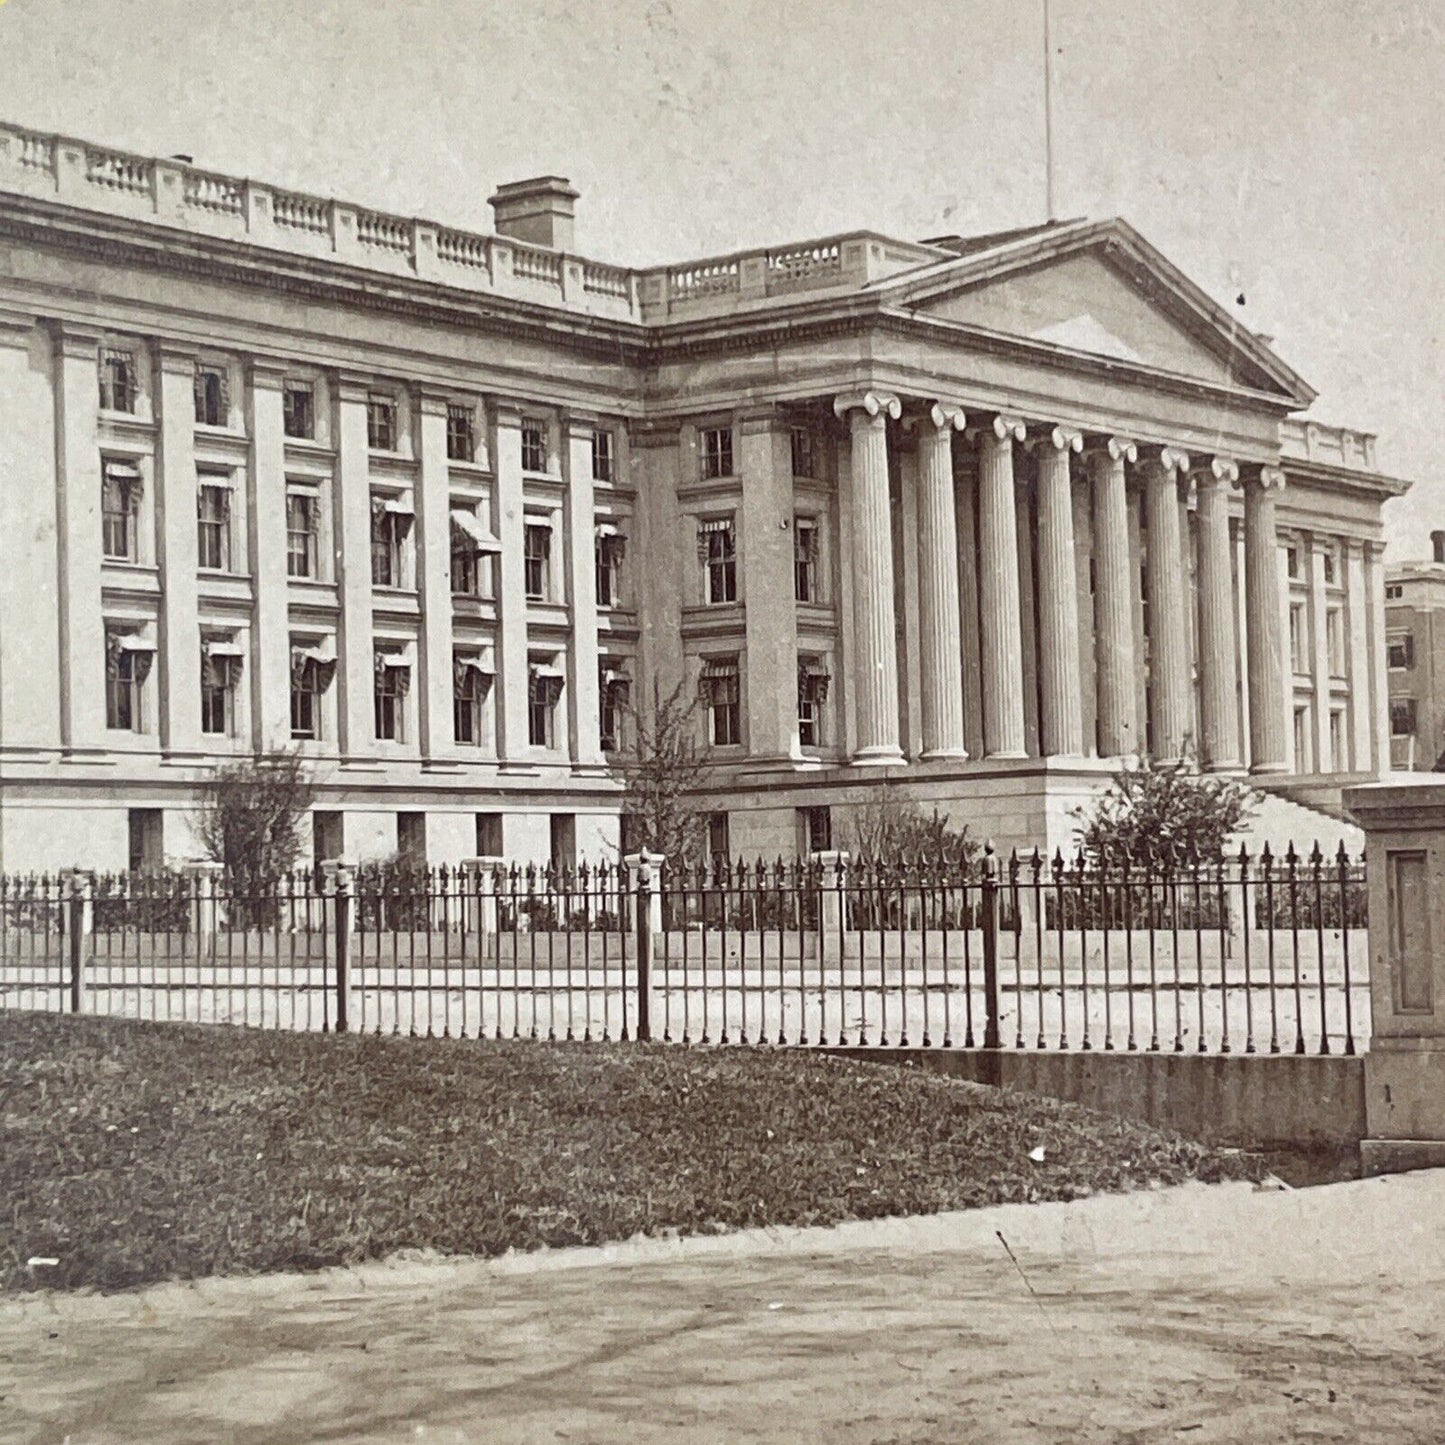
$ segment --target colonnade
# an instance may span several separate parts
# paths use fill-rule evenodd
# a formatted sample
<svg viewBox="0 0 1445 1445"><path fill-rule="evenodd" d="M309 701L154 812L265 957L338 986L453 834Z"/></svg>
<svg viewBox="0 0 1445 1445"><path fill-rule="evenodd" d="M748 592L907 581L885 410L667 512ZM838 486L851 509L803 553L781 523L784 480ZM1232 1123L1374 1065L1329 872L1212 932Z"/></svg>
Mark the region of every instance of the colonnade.
<svg viewBox="0 0 1445 1445"><path fill-rule="evenodd" d="M1093 710L1100 756L1128 756L1145 751L1146 726L1139 714L1134 610L1137 562L1130 538L1129 490L1139 489L1147 535L1144 582L1153 751L1159 759L1178 759L1191 745L1204 768L1223 771L1241 767L1237 633L1229 502L1231 488L1244 489L1245 637L1251 772L1283 772L1288 764L1276 503L1284 478L1279 469L1218 456L1194 458L1180 449L999 414L971 417L946 402L931 402L907 418L918 437L918 584L922 758L965 758L963 620L969 609L960 595L959 538L975 531L959 525L958 498L975 494L954 487L956 447L972 451L975 468L979 646L984 756L1003 759L1027 757L1024 638L1021 614L1020 548L1035 541L1019 536L1016 460L1025 448L1035 458L1039 753L1074 758L1093 750L1087 741L1079 628L1094 632ZM851 555L845 558L853 593L854 762L864 765L902 762L888 426L905 414L899 397L869 390L834 401L850 430ZM1088 482L1093 526L1094 617L1080 617L1073 496L1076 468ZM1189 564L1181 489L1193 483L1198 505L1198 633L1191 647ZM1196 737L1193 663L1199 669L1199 724Z"/></svg>

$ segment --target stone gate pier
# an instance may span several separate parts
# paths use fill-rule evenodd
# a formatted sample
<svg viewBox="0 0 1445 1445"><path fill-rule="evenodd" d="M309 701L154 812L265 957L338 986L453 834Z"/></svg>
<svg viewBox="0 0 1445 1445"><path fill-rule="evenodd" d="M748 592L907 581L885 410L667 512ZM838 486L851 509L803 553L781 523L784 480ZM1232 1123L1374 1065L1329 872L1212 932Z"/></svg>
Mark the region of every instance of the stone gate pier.
<svg viewBox="0 0 1445 1445"><path fill-rule="evenodd" d="M1369 887L1369 926L1373 1031L1365 1061L1366 1135L1361 1144L1362 1170L1369 1175L1445 1165L1445 779L1389 782L1349 790L1345 803L1366 832Z"/></svg>

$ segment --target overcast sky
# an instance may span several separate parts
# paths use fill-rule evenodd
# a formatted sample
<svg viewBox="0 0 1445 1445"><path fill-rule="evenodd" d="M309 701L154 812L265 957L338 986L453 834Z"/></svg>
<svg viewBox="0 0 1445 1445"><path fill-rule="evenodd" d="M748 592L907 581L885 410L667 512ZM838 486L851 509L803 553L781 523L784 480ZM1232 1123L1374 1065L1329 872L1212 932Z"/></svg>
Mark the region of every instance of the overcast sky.
<svg viewBox="0 0 1445 1445"><path fill-rule="evenodd" d="M865 226L907 237L1004 228L1044 217L1041 0L285 0L0 0L0 118L149 153L191 153L199 164L486 230L493 185L543 171L568 175L580 189L578 249L601 258L639 264ZM1120 214L1250 326L1273 335L1280 353L1321 392L1316 416L1379 433L1381 467L1418 484L1386 513L1394 557L1424 553L1429 528L1445 525L1445 340L1445 0L1055 0L1057 209L1062 216Z"/></svg>

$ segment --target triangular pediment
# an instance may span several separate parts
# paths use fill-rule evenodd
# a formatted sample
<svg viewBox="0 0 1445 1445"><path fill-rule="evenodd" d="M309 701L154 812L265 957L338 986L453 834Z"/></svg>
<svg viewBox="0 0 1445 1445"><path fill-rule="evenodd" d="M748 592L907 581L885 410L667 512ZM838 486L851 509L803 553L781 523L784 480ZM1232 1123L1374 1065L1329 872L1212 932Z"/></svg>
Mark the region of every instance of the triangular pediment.
<svg viewBox="0 0 1445 1445"><path fill-rule="evenodd" d="M914 315L959 323L992 333L1222 386L1243 385L1307 404L1314 392L1288 366L1120 221L1080 226L928 268L930 274L902 280L891 297Z"/></svg>

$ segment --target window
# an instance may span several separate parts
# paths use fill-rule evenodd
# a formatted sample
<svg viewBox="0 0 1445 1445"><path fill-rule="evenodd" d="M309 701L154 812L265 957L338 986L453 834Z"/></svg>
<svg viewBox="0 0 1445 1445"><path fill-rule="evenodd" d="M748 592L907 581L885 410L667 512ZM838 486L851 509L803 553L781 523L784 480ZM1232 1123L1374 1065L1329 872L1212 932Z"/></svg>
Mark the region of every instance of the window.
<svg viewBox="0 0 1445 1445"><path fill-rule="evenodd" d="M460 403L449 403L447 409L447 456L449 460L473 462L475 454L475 438L474 411L471 406Z"/></svg>
<svg viewBox="0 0 1445 1445"><path fill-rule="evenodd" d="M491 679L479 655L456 653L454 657L454 741L459 745L480 746L482 742L482 708Z"/></svg>
<svg viewBox="0 0 1445 1445"><path fill-rule="evenodd" d="M811 479L816 478L816 461L814 436L809 428L802 426L794 426L791 430L792 473L794 477Z"/></svg>
<svg viewBox="0 0 1445 1445"><path fill-rule="evenodd" d="M102 460L102 516L103 554L106 559L133 562L137 560L137 517L141 487L139 469L132 463L110 460Z"/></svg>
<svg viewBox="0 0 1445 1445"><path fill-rule="evenodd" d="M1391 634L1387 640L1387 661L1389 669L1409 669L1414 667L1415 657L1413 633Z"/></svg>
<svg viewBox="0 0 1445 1445"><path fill-rule="evenodd" d="M499 551L499 545L477 514L474 502L454 503L450 513L451 592L453 596L480 597L492 595L492 576L490 558Z"/></svg>
<svg viewBox="0 0 1445 1445"><path fill-rule="evenodd" d="M311 440L315 438L315 388L309 383L298 381L285 381L283 388L283 430L286 437L296 439Z"/></svg>
<svg viewBox="0 0 1445 1445"><path fill-rule="evenodd" d="M555 710L561 694L563 679L561 671L550 661L533 661L529 669L528 720L529 745L549 749L555 747Z"/></svg>
<svg viewBox="0 0 1445 1445"><path fill-rule="evenodd" d="M1311 671L1305 664L1304 650L1305 640L1305 611L1303 603L1294 603L1290 605L1288 614L1289 648L1292 670L1296 673Z"/></svg>
<svg viewBox="0 0 1445 1445"><path fill-rule="evenodd" d="M705 519L699 523L698 546L699 559L705 569L705 600L711 604L731 603L737 601L735 529L731 516L725 518Z"/></svg>
<svg viewBox="0 0 1445 1445"><path fill-rule="evenodd" d="M232 563L231 542L231 517L232 491L228 480L207 479L208 474L202 474L198 491L198 567L209 570L230 571Z"/></svg>
<svg viewBox="0 0 1445 1445"><path fill-rule="evenodd" d="M1344 636L1344 615L1343 608L1339 606L1329 606L1326 611L1326 638L1329 670L1332 677L1342 677L1346 674Z"/></svg>
<svg viewBox="0 0 1445 1445"><path fill-rule="evenodd" d="M547 600L550 596L550 561L552 530L549 523L528 521L524 529L524 572L525 594L528 600Z"/></svg>
<svg viewBox="0 0 1445 1445"><path fill-rule="evenodd" d="M397 408L396 399L387 393L373 393L367 396L368 449L379 451L395 451L397 444Z"/></svg>
<svg viewBox="0 0 1445 1445"><path fill-rule="evenodd" d="M625 539L611 523L600 523L597 528L596 543L596 583L597 605L601 607L613 607L621 604L620 582L620 565L625 546Z"/></svg>
<svg viewBox="0 0 1445 1445"><path fill-rule="evenodd" d="M426 861L426 815L421 812L397 812L397 851L401 858L415 865L424 865Z"/></svg>
<svg viewBox="0 0 1445 1445"><path fill-rule="evenodd" d="M1293 717L1294 771L1298 773L1307 773L1313 770L1310 764L1309 732L1310 716L1308 706L1294 708Z"/></svg>
<svg viewBox="0 0 1445 1445"><path fill-rule="evenodd" d="M300 740L319 740L322 736L322 699L335 665L334 646L293 642L291 652L290 701L291 737Z"/></svg>
<svg viewBox="0 0 1445 1445"><path fill-rule="evenodd" d="M1385 594L1386 600L1401 600L1403 597L1403 584L1388 584L1385 589Z"/></svg>
<svg viewBox="0 0 1445 1445"><path fill-rule="evenodd" d="M1390 725L1391 735L1397 737L1414 736L1416 729L1416 700L1412 698L1390 700Z"/></svg>
<svg viewBox="0 0 1445 1445"><path fill-rule="evenodd" d="M371 552L373 587L402 588L408 585L407 552L406 543L413 515L410 500L399 497L383 497L374 493L372 500Z"/></svg>
<svg viewBox="0 0 1445 1445"><path fill-rule="evenodd" d="M1329 718L1330 767L1333 772L1347 772L1347 752L1345 734L1345 715L1342 709L1332 709Z"/></svg>
<svg viewBox="0 0 1445 1445"><path fill-rule="evenodd" d="M707 835L709 856L714 868L726 867L730 856L730 842L729 815L724 812L714 812L706 815Z"/></svg>
<svg viewBox="0 0 1445 1445"><path fill-rule="evenodd" d="M737 656L705 659L700 679L699 696L707 712L708 740L714 746L736 746L741 741L740 718L740 683Z"/></svg>
<svg viewBox="0 0 1445 1445"><path fill-rule="evenodd" d="M823 718L830 682L830 676L817 658L799 658L797 677L799 742L801 746L813 748L822 746L824 741Z"/></svg>
<svg viewBox="0 0 1445 1445"><path fill-rule="evenodd" d="M406 663L394 655L377 654L374 666L374 730L377 741L401 742L405 740L405 699L409 688L410 670Z"/></svg>
<svg viewBox="0 0 1445 1445"><path fill-rule="evenodd" d="M106 703L107 729L141 734L147 730L144 712L144 685L154 657L154 648L134 633L108 628L106 632Z"/></svg>
<svg viewBox="0 0 1445 1445"><path fill-rule="evenodd" d="M832 847L831 810L826 805L801 809L802 832L805 851L811 853L830 851Z"/></svg>
<svg viewBox="0 0 1445 1445"><path fill-rule="evenodd" d="M819 600L817 570L818 546L818 529L816 521L810 518L794 518L795 600L799 602L814 602Z"/></svg>
<svg viewBox="0 0 1445 1445"><path fill-rule="evenodd" d="M731 476L733 472L733 444L731 427L703 429L700 434L701 476L703 480L708 480Z"/></svg>
<svg viewBox="0 0 1445 1445"><path fill-rule="evenodd" d="M477 856L495 858L503 856L503 819L500 813L480 812L475 815L475 844Z"/></svg>
<svg viewBox="0 0 1445 1445"><path fill-rule="evenodd" d="M600 667L599 689L600 743L601 750L606 753L618 751L622 743L622 728L630 693L630 681L617 665L603 661Z"/></svg>
<svg viewBox="0 0 1445 1445"><path fill-rule="evenodd" d="M1325 544L1322 550L1322 561L1323 579L1326 585L1335 585L1338 580L1338 567L1336 550L1332 544Z"/></svg>
<svg viewBox="0 0 1445 1445"><path fill-rule="evenodd" d="M106 347L101 350L99 370L100 407L104 410L131 414L135 414L138 391L135 353L126 348Z"/></svg>
<svg viewBox="0 0 1445 1445"><path fill-rule="evenodd" d="M1301 577L1300 565L1300 551L1296 544L1291 543L1285 546L1287 576L1294 581Z"/></svg>
<svg viewBox="0 0 1445 1445"><path fill-rule="evenodd" d="M163 811L159 809L130 809L127 814L128 830L128 868L131 873L158 870L164 865L163 844Z"/></svg>
<svg viewBox="0 0 1445 1445"><path fill-rule="evenodd" d="M226 368L218 365L197 363L194 376L194 407L196 424L213 427L226 427L229 420L229 380Z"/></svg>
<svg viewBox="0 0 1445 1445"><path fill-rule="evenodd" d="M522 468L524 472L544 474L548 471L548 427L544 420L524 418L521 423L521 440Z"/></svg>
<svg viewBox="0 0 1445 1445"><path fill-rule="evenodd" d="M479 595L479 556L473 541L454 523L451 529L451 551L450 556L451 590L452 596L475 597Z"/></svg>
<svg viewBox="0 0 1445 1445"><path fill-rule="evenodd" d="M201 654L201 730L204 735L229 736L234 732L235 695L242 662L242 649L233 640L225 639L203 640Z"/></svg>
<svg viewBox="0 0 1445 1445"><path fill-rule="evenodd" d="M595 482L610 484L616 481L615 470L614 436L610 430L593 430L591 441L592 477Z"/></svg>
<svg viewBox="0 0 1445 1445"><path fill-rule="evenodd" d="M287 491L286 504L287 528L287 575L292 578L316 578L318 571L319 499L314 491L300 489L292 489Z"/></svg>
<svg viewBox="0 0 1445 1445"><path fill-rule="evenodd" d="M576 860L576 816L570 813L552 813L549 819L549 859L552 868L559 871L574 868Z"/></svg>

